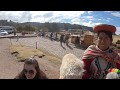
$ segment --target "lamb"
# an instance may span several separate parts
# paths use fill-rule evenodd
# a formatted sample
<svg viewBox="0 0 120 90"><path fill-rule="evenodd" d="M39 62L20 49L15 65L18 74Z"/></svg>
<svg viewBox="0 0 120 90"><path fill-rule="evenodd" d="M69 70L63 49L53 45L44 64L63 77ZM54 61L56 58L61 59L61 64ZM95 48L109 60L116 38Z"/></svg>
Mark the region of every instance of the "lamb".
<svg viewBox="0 0 120 90"><path fill-rule="evenodd" d="M119 75L115 72L110 72L106 75L106 79L119 79Z"/></svg>
<svg viewBox="0 0 120 90"><path fill-rule="evenodd" d="M82 79L83 73L85 71L84 68L84 62L76 57L74 54L67 54L63 57L62 62L60 69L60 75L59 79Z"/></svg>

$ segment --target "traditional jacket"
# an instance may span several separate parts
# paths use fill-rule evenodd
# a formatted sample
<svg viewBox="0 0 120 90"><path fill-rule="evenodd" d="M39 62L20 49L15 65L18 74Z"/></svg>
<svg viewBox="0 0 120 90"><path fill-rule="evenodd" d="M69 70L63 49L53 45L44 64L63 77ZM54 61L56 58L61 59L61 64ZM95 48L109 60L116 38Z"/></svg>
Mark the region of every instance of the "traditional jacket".
<svg viewBox="0 0 120 90"><path fill-rule="evenodd" d="M110 49L110 48L104 51L100 50L96 45L92 45L88 47L85 51L83 55L82 60L83 60L85 65L84 69L86 70L84 74L83 79L101 79L105 78L106 75L109 68L113 68L114 67L120 69L120 57L114 50Z"/></svg>

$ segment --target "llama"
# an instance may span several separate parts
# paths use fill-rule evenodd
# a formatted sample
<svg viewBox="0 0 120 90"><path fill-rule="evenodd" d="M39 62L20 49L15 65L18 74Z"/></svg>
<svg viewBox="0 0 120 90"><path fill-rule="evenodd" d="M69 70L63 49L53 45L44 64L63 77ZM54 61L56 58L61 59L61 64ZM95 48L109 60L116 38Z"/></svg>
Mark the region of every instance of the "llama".
<svg viewBox="0 0 120 90"><path fill-rule="evenodd" d="M73 54L67 54L63 57L62 62L60 69L60 75L59 79L82 79L83 73L85 70L84 69L84 65L83 61L79 59Z"/></svg>

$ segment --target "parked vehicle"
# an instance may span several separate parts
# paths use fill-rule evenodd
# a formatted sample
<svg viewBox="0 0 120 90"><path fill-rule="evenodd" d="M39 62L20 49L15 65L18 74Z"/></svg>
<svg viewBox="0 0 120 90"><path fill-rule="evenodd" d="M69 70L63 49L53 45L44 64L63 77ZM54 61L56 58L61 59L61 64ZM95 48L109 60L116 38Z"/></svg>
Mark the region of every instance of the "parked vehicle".
<svg viewBox="0 0 120 90"><path fill-rule="evenodd" d="M16 29L12 26L0 26L0 30L4 30L8 32L8 34L12 34Z"/></svg>
<svg viewBox="0 0 120 90"><path fill-rule="evenodd" d="M0 35L7 35L9 33L5 30L0 30Z"/></svg>

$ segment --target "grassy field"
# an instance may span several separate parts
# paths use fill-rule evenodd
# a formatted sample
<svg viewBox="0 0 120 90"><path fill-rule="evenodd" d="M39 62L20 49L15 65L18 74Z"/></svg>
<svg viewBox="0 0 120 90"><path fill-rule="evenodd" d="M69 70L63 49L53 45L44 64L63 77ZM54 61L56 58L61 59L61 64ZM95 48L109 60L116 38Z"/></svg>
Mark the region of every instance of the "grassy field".
<svg viewBox="0 0 120 90"><path fill-rule="evenodd" d="M19 45L13 45L10 47L10 51L12 55L13 54L17 57L18 61L23 61L28 57L32 57L36 56L40 57L44 56L43 52L40 51L34 48L30 47L23 46Z"/></svg>
<svg viewBox="0 0 120 90"><path fill-rule="evenodd" d="M41 48L37 49L31 47L27 47L22 45L12 45L11 47L10 45L10 50L11 54L15 55L16 56L18 61L24 61L27 57L31 57L38 56L40 58L42 58L44 55L44 58L49 60L55 63L56 64L60 64L61 62L61 58L59 58L59 57L52 54L43 49L39 49Z"/></svg>

